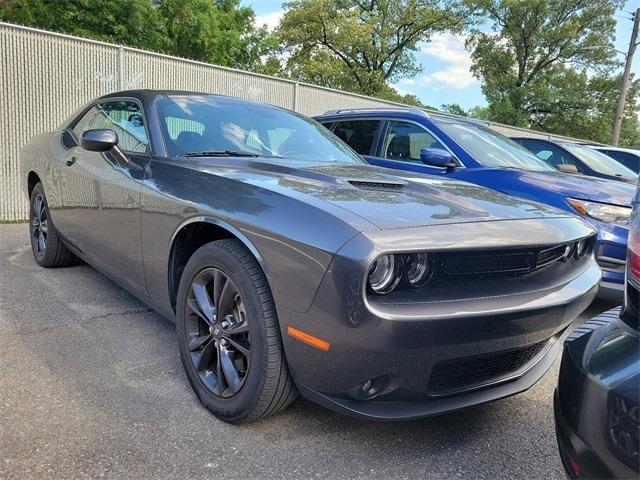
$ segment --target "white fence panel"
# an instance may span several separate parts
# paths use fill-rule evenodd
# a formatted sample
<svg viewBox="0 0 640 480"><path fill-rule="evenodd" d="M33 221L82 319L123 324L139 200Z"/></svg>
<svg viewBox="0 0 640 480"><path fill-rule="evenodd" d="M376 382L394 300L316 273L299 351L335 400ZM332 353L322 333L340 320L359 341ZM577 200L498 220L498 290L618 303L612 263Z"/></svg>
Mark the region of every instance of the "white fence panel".
<svg viewBox="0 0 640 480"><path fill-rule="evenodd" d="M287 108L293 108L295 83L285 80L228 69L191 61L124 48L124 88L129 89L143 88L158 89L171 89L197 91L226 95L270 103Z"/></svg>
<svg viewBox="0 0 640 480"><path fill-rule="evenodd" d="M117 69L117 47L68 37L54 36L31 30L26 30L0 25L0 221L14 221L27 219L27 205L18 184L18 148L36 134L53 129L82 104L97 96L113 91L118 86Z"/></svg>

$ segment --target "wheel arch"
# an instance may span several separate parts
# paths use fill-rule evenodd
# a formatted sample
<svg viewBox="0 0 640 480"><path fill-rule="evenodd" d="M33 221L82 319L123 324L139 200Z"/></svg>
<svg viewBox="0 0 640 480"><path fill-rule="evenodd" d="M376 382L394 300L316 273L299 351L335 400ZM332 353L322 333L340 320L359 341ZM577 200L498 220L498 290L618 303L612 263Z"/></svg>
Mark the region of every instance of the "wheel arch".
<svg viewBox="0 0 640 480"><path fill-rule="evenodd" d="M210 216L197 216L183 222L177 227L172 236L168 267L168 279L169 297L172 307L175 308L178 288L184 267L195 251L206 243L227 238L234 238L240 241L251 253L259 264L265 275L267 275L267 270L263 259L255 246L240 230L226 222Z"/></svg>
<svg viewBox="0 0 640 480"><path fill-rule="evenodd" d="M34 188L37 183L42 183L41 179L35 171L31 170L28 174L27 179L27 192L30 199L31 195L31 194Z"/></svg>

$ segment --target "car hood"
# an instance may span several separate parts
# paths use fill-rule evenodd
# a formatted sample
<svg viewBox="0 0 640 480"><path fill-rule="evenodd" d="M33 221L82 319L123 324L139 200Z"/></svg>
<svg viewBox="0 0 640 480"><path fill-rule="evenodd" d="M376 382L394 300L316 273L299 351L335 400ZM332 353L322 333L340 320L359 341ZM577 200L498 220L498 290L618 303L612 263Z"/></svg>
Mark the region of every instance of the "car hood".
<svg viewBox="0 0 640 480"><path fill-rule="evenodd" d="M313 204L325 202L349 211L381 229L389 229L438 224L567 216L564 212L538 203L512 197L469 183L407 172L398 175L398 171L364 165L327 165L299 168L284 166L280 163L239 159L198 159L197 168L214 174L269 190Z"/></svg>
<svg viewBox="0 0 640 480"><path fill-rule="evenodd" d="M539 172L519 170L518 171L510 170L516 172L522 182L543 188L561 195L565 197L569 197L592 201L625 206L630 206L635 194L635 186L625 182L582 175L569 174L558 172Z"/></svg>

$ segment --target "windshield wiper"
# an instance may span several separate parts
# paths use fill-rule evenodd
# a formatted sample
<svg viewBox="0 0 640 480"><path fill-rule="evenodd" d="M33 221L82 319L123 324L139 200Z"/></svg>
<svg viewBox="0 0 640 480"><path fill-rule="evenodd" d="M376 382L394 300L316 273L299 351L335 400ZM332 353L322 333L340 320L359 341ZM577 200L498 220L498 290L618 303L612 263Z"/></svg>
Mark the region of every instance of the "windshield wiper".
<svg viewBox="0 0 640 480"><path fill-rule="evenodd" d="M187 157L209 157L207 156L216 157L250 157L254 158L256 157L260 157L261 155L252 152L244 151L219 150L217 151L211 151L189 152L182 154Z"/></svg>

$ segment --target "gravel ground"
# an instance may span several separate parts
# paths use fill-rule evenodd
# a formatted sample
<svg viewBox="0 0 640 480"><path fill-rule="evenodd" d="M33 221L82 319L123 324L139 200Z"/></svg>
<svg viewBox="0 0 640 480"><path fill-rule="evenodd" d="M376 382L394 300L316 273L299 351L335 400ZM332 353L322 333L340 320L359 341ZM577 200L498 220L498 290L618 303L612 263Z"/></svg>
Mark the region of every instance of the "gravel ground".
<svg viewBox="0 0 640 480"><path fill-rule="evenodd" d="M400 423L373 423L340 416L304 400L297 400L284 414L247 426L231 426L215 419L197 402L182 370L176 344L174 326L87 265L49 271L37 266L30 253L26 224L0 225L0 478L76 478L80 477L141 478L223 477L228 478L446 478L564 478L556 447L551 399L557 378L558 362L538 384L525 393L490 404L426 420ZM581 317L592 316L612 306L601 303L592 305Z"/></svg>

